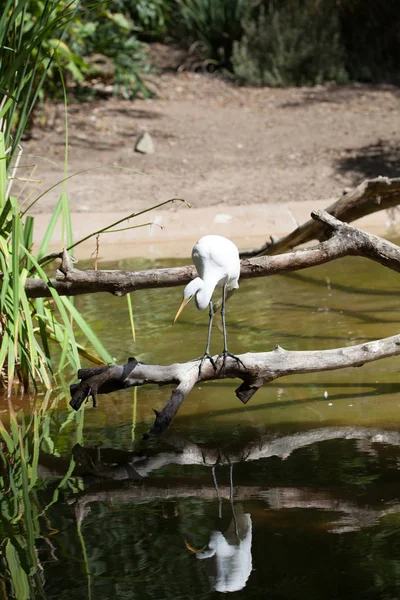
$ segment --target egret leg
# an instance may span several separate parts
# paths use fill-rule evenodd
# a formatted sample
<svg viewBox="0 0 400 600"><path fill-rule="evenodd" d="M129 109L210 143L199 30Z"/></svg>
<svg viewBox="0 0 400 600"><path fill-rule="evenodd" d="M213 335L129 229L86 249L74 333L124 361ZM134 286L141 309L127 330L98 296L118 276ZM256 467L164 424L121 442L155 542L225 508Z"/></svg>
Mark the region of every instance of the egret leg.
<svg viewBox="0 0 400 600"><path fill-rule="evenodd" d="M214 483L214 488L215 486L218 502L218 517L222 519L222 502L220 494L216 477L215 470L216 465L213 465L212 470L213 479Z"/></svg>
<svg viewBox="0 0 400 600"><path fill-rule="evenodd" d="M203 363L207 358L210 361L215 372L217 368L213 359L210 354L210 345L212 326L214 315L214 310L212 301L211 299L209 306L209 324L208 329L207 342L205 352L203 356L201 357L201 361L199 367L199 376L200 376Z"/></svg>
<svg viewBox="0 0 400 600"><path fill-rule="evenodd" d="M230 501L232 512L235 529L235 532L238 542L240 542L238 526L233 499L233 464L229 462L230 474Z"/></svg>
<svg viewBox="0 0 400 600"><path fill-rule="evenodd" d="M225 371L226 361L227 356L228 356L235 360L239 364L245 368L245 366L241 360L241 359L234 355L229 352L228 353L227 344L226 321L225 317L226 293L226 283L223 287L222 296L222 302L221 313L223 330L223 334L224 348L222 354L221 354L223 362L222 365L222 371Z"/></svg>

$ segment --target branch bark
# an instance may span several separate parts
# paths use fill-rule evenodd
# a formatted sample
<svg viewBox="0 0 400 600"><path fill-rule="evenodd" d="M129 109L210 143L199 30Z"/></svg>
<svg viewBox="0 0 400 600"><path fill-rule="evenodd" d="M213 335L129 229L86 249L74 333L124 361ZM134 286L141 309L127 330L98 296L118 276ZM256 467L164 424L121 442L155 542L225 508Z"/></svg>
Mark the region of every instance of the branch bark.
<svg viewBox="0 0 400 600"><path fill-rule="evenodd" d="M379 177L375 179L365 181L353 190L342 197L327 208L326 212L339 219L348 223L372 213L397 206L400 202L400 178ZM248 257L270 255L275 255L289 250L299 245L315 240L323 241L331 235L323 223L311 219L298 227L288 235L280 239L269 241L261 248L249 252L241 253L241 257Z"/></svg>
<svg viewBox="0 0 400 600"><path fill-rule="evenodd" d="M392 243L342 222L325 211L314 211L311 218L319 227L329 229L333 237L313 247L275 256L264 256L241 260L241 279L273 275L303 269L322 264L346 256L364 256L400 273L400 248ZM189 282L196 274L194 266L136 271L107 270L101 271L83 271L74 268L65 252L62 264L56 275L56 279L51 279L49 283L61 295L76 295L86 293L106 292L119 296L142 289L181 286ZM26 294L32 298L51 296L49 286L43 280L28 278L25 284Z"/></svg>
<svg viewBox="0 0 400 600"><path fill-rule="evenodd" d="M228 378L240 378L242 383L235 392L237 396L245 405L260 387L278 378L289 375L339 369L349 367L359 367L366 363L400 354L400 334L383 339L353 346L327 350L305 351L287 351L277 345L272 352L242 354L238 356L241 363L228 356L224 370L221 356L213 356L217 368L216 372L208 360L203 365L199 376L199 360L169 365L148 365L130 358L125 366L113 365L97 369L81 369L78 373L80 382L71 386L71 399L70 404L76 411L85 400L92 396L94 407L97 402L97 395L136 386L147 384L165 385L169 384L178 385L173 390L167 403L160 412L154 410L156 418L147 436L159 435L166 429L177 413L184 399L197 382Z"/></svg>

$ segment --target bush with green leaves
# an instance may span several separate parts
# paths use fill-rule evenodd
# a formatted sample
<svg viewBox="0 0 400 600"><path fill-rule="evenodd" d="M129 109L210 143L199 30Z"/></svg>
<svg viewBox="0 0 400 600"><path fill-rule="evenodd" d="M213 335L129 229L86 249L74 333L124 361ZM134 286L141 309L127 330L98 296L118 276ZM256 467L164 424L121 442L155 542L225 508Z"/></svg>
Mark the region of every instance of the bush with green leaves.
<svg viewBox="0 0 400 600"><path fill-rule="evenodd" d="M243 32L243 23L250 9L250 0L177 0L180 11L180 15L184 28L184 32L187 42L192 43L201 42L204 58L214 61L216 65L224 67L231 68L231 60L234 42L241 39Z"/></svg>
<svg viewBox="0 0 400 600"><path fill-rule="evenodd" d="M80 94L80 85L86 77L94 77L104 78L111 81L114 86L114 94L120 94L126 98L133 98L139 93L145 97L151 96L145 77L151 70L147 45L138 39L135 23L126 11L120 12L120 3L112 1L92 5L81 1L81 11L69 28L66 37L67 44L74 56L79 57L83 64L81 77L70 72L69 83ZM93 55L102 55L112 67L105 72L102 69L102 61L93 62L89 59Z"/></svg>
<svg viewBox="0 0 400 600"><path fill-rule="evenodd" d="M61 45L66 29L75 15L75 5L66 6L62 0L49 0L43 4L41 15L34 19L30 10L31 4L26 0L7 0L0 12L0 44L2 59L0 63L0 333L0 387L6 388L9 396L13 391L14 382L19 382L26 391L33 384L50 388L52 384L51 377L56 371L51 350L51 339L61 345L60 367L69 361L73 368L80 367L79 347L73 334L71 317L77 316L83 328L87 326L68 298L61 300L48 284L52 299L60 312L61 322L55 316L52 304L47 300L30 301L25 291L25 280L30 277L39 277L50 282L39 261L45 253L56 218L62 213L65 219L66 231L71 231L66 193L62 194L54 218L49 226L49 235L45 236L39 254L32 254L33 218L21 210L12 190L22 152L20 141L24 132L28 126L31 115L52 64L52 54L44 50L47 42L57 35ZM102 345L98 346L103 361L109 360L104 353ZM31 22L27 25L28 14ZM91 340L97 344L95 336Z"/></svg>
<svg viewBox="0 0 400 600"><path fill-rule="evenodd" d="M71 410L54 419L54 413L62 394L52 398L50 392L44 396L41 407L16 413L11 401L9 401L9 415L4 424L0 418L0 495L2 500L0 510L0 588L4 595L4 599L25 600L36 598L45 598L43 568L40 558L40 542L55 533L47 513L52 505L57 502L61 494L70 489L76 491L79 483L72 475L74 470L75 462L72 456L64 475L54 488L40 473L40 457L44 455L59 457L59 450L54 442L54 430L60 431L67 427L71 427L78 442L82 442L84 418L84 410L77 413ZM41 494L45 489L47 494Z"/></svg>
<svg viewBox="0 0 400 600"><path fill-rule="evenodd" d="M343 83L349 79L344 66L345 56L336 4L331 0L324 0L317 3L313 0L292 0L286 3L279 0L270 0L263 3L259 10L243 23L244 34L242 39L235 44L232 57L233 71L238 78L245 82L257 85L284 86L293 85L312 85L330 81Z"/></svg>
<svg viewBox="0 0 400 600"><path fill-rule="evenodd" d="M163 39L167 32L167 27L171 12L174 8L174 2L167 2L164 0L117 0L120 11L125 14L128 13L134 24L135 31L146 39Z"/></svg>
<svg viewBox="0 0 400 600"><path fill-rule="evenodd" d="M58 62L64 70L68 90L79 93L81 84L94 75L101 75L88 58L93 54L103 54L112 65L111 73L115 93L122 93L124 97L131 98L140 93L145 96L152 95L143 76L151 70L146 44L138 40L137 33L138 28L121 2L113 0L91 4L82 0L17 0L13 2L7 0L0 10L0 47L4 49L2 60L2 73L11 70L6 66L14 61L15 44L20 48L26 46L26 61L23 66L24 73L29 68L33 70L35 85L41 98L62 96L59 74ZM57 49L57 62L51 57ZM6 91L7 85L0 83L0 88Z"/></svg>
<svg viewBox="0 0 400 600"><path fill-rule="evenodd" d="M49 244L56 224L61 218L64 235L63 242L65 248L73 248L71 217L65 183L67 179L67 152L60 197L38 250L33 248L34 217L29 214L31 207L40 200L41 196L22 206L24 198L18 199L13 195L13 184L17 178L23 152L20 142L29 124L33 109L53 68L57 67L65 99L66 91L57 52L69 27L76 17L76 3L66 5L63 0L45 0L42 13L27 28L26 19L28 14L32 17L30 0L8 0L0 11L0 44L2 59L0 63L0 388L6 389L9 396L21 386L23 390L53 387L58 374L67 366L75 372L80 368L82 355L95 362L105 363L112 362L112 358L75 307L72 299L58 294L51 282L45 268ZM26 281L37 277L47 285L48 297L33 299L26 293ZM83 347L76 339L76 329L81 340L85 339L94 352ZM52 39L59 39L54 49L47 42ZM113 225L118 226L124 219Z"/></svg>

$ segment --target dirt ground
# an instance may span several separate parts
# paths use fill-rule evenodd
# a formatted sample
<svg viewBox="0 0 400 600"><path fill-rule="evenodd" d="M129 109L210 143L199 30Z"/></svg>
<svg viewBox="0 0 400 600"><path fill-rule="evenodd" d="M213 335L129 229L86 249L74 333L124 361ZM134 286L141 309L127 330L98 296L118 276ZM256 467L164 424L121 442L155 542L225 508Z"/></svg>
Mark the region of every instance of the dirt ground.
<svg viewBox="0 0 400 600"><path fill-rule="evenodd" d="M344 188L352 187L366 178L380 175L395 176L400 174L400 89L390 86L355 85L281 89L240 87L216 77L190 72L175 73L166 68L159 76L152 78L158 94L154 99L129 101L113 98L69 106L69 174L85 169L93 169L69 179L67 189L73 211L78 213L125 212L138 211L173 197L186 198L196 209L215 206L224 207L322 201L327 203L340 196ZM65 135L63 110L62 106L52 112L45 125L35 127L32 140L24 142L24 164L38 163L33 178L42 180L37 190L43 191L62 178ZM141 155L133 150L138 135L149 131L155 146L154 154ZM61 190L57 187L45 195L35 207L35 213L51 213ZM112 165L137 170L145 174L110 168ZM19 176L28 177L30 167L19 169ZM32 154L47 160L32 159Z"/></svg>

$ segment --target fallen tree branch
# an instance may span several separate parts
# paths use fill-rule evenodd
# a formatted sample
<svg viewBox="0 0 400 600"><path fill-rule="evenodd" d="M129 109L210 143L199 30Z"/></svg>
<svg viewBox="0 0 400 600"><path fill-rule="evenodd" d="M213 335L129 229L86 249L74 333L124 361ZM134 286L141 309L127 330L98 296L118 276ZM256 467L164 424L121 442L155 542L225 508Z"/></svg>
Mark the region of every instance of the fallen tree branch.
<svg viewBox="0 0 400 600"><path fill-rule="evenodd" d="M273 275L313 267L346 256L364 256L400 273L400 247L377 236L364 232L337 219L325 211L316 211L311 214L313 219L319 226L327 228L333 233L331 238L313 247L275 256L257 257L241 260L241 279ZM189 266L141 271L102 270L98 271L91 270L83 271L76 269L68 258L68 254L64 252L62 264L56 275L56 279L50 279L49 284L61 295L76 295L86 293L106 292L119 296L142 289L171 287L184 285L196 276L195 266ZM25 283L25 291L30 298L50 296L48 284L44 280L28 278Z"/></svg>
<svg viewBox="0 0 400 600"><path fill-rule="evenodd" d="M365 181L353 190L345 194L333 204L326 208L326 212L339 219L348 223L372 213L394 207L400 204L400 178L379 177L375 179ZM287 251L299 245L315 240L323 241L329 237L330 233L323 224L314 220L308 220L289 234L279 239L268 241L260 248L252 251L241 253L241 257L245 258L257 256L274 255Z"/></svg>
<svg viewBox="0 0 400 600"><path fill-rule="evenodd" d="M85 399L91 396L95 407L97 395L130 387L151 384L164 385L169 384L178 385L172 391L170 399L160 412L154 411L157 417L147 435L159 435L166 429L177 413L183 401L197 382L228 378L238 378L243 381L235 393L245 405L260 387L278 378L289 375L339 369L349 367L359 367L366 363L400 354L400 334L383 339L353 346L326 350L304 351L287 351L277 345L272 352L239 354L240 363L228 356L224 370L221 356L213 356L217 368L216 372L208 360L203 365L199 376L199 360L169 365L148 365L130 358L125 366L113 365L97 369L82 369L77 373L81 382L71 386L71 406L77 411Z"/></svg>

